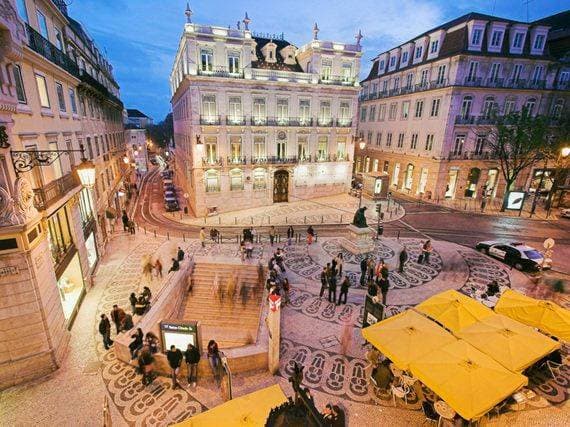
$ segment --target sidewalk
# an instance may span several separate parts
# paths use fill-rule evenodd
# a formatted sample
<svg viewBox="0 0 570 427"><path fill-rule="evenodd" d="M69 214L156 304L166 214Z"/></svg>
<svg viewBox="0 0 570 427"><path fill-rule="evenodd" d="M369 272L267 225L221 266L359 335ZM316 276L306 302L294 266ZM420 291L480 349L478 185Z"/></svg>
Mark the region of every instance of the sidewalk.
<svg viewBox="0 0 570 427"><path fill-rule="evenodd" d="M163 213L164 218L184 224L198 226L236 226L240 227L251 226L269 226L335 224L350 224L358 207L359 199L347 194L336 195L306 200L293 201L288 203L265 206L237 211L221 213L217 215L208 217L191 217L175 213ZM393 200L389 202L385 201L376 202L363 198L361 204L367 208L366 215L369 225L374 226L378 220L378 215L376 211L376 205L380 202L384 216L384 222L394 221L404 216L405 212L403 208Z"/></svg>

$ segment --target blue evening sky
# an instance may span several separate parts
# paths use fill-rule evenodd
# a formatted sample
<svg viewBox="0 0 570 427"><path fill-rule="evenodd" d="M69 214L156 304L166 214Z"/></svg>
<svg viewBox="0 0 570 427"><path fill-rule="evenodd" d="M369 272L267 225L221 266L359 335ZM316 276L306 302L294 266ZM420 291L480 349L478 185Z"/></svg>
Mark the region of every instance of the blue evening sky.
<svg viewBox="0 0 570 427"><path fill-rule="evenodd" d="M364 36L361 78L366 76L370 68L370 59L379 53L407 40L444 22L472 11L495 15L516 20L527 21L527 0L283 0L279 1L269 0L196 0L189 3L194 13L192 22L234 27L247 11L252 21L249 28L257 32L284 33L287 40L300 47L311 39L313 23L317 22L320 29L319 39L354 43L354 36L360 28ZM69 7L69 14L84 25L102 51L106 51L121 89L121 97L127 108L137 108L160 122L170 110L169 75L185 19L186 0L74 0ZM528 19L533 20L563 11L568 8L568 0L531 0L528 4Z"/></svg>

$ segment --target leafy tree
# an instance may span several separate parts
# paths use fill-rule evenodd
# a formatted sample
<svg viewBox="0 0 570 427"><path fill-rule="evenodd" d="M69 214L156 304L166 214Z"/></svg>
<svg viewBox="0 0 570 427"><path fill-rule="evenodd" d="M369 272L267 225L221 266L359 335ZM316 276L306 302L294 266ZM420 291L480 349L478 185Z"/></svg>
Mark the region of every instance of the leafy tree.
<svg viewBox="0 0 570 427"><path fill-rule="evenodd" d="M540 116L532 117L524 108L522 112L513 113L503 117L498 117L498 121L488 138L488 144L500 164L503 177L506 183L506 188L501 211L506 210L508 195L521 172L548 156L551 148L551 141L547 117Z"/></svg>
<svg viewBox="0 0 570 427"><path fill-rule="evenodd" d="M168 113L164 120L156 124L152 125L147 128L150 139L159 146L166 147L169 142L173 137L173 122L172 113Z"/></svg>

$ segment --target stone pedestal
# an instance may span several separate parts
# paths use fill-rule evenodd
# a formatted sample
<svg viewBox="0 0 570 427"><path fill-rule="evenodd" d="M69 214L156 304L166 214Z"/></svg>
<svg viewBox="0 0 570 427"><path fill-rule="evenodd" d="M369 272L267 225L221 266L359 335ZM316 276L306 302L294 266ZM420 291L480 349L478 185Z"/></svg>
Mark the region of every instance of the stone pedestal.
<svg viewBox="0 0 570 427"><path fill-rule="evenodd" d="M354 254L363 254L373 252L375 245L372 237L374 233L370 228L360 228L351 224L347 226L349 234L348 237L343 238L340 245L345 249Z"/></svg>

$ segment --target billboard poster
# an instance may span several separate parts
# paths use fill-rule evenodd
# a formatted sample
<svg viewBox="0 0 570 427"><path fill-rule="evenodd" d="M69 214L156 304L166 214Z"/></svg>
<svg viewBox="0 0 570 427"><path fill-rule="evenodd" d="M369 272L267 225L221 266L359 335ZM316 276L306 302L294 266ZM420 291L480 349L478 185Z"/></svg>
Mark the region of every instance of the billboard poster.
<svg viewBox="0 0 570 427"><path fill-rule="evenodd" d="M182 351L186 350L189 343L190 343L199 348L198 329L198 322L175 322L165 321L160 323L160 328L162 337L163 349L164 351L169 350L172 345L174 345Z"/></svg>
<svg viewBox="0 0 570 427"><path fill-rule="evenodd" d="M513 210L521 210L524 202L525 196L525 192L519 191L512 191L508 193L507 200L507 204L506 209Z"/></svg>

